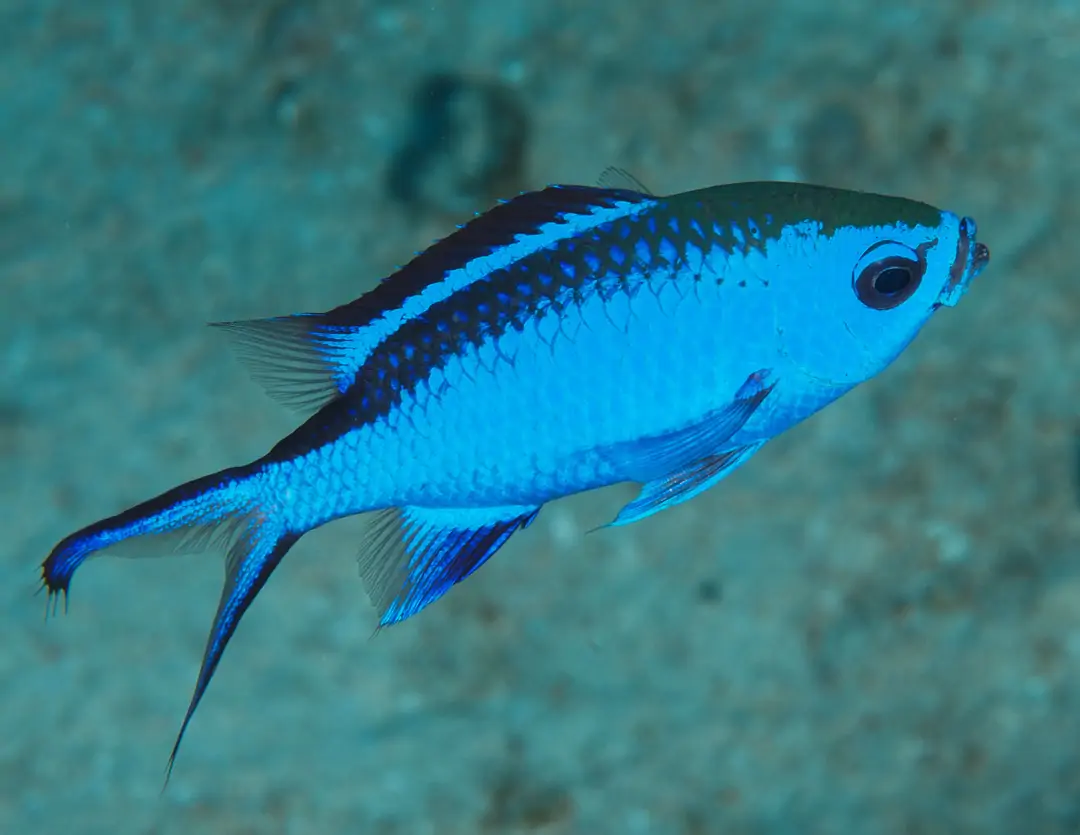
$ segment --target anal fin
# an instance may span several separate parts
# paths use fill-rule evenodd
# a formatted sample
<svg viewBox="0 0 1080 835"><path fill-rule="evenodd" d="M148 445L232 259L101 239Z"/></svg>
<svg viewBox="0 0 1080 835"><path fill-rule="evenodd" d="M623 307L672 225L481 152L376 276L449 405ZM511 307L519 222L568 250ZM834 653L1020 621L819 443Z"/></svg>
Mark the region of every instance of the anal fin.
<svg viewBox="0 0 1080 835"><path fill-rule="evenodd" d="M442 596L454 585L473 573L499 549L515 531L527 527L536 517L540 507L506 507L466 509L405 507L383 511L361 560L361 573L373 602L380 610L380 628L404 620Z"/></svg>

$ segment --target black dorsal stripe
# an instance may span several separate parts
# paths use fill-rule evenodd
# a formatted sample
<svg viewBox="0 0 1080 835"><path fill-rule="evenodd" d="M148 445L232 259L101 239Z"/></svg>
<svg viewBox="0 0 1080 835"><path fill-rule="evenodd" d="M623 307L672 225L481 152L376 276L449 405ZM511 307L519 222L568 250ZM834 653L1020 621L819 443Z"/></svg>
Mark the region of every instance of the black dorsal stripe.
<svg viewBox="0 0 1080 835"><path fill-rule="evenodd" d="M492 254L502 247L511 245L519 235L535 234L546 224L561 221L566 215L586 214L597 208L612 208L620 202L643 202L651 199L648 195L625 189L570 185L553 185L537 191L526 192L499 204L472 219L447 237L433 244L360 298L331 310L326 314L330 323L362 328L386 311L401 308L408 299L441 282L449 272L463 268L473 260Z"/></svg>
<svg viewBox="0 0 1080 835"><path fill-rule="evenodd" d="M423 315L407 320L370 352L357 374L356 382L342 397L323 408L274 448L272 456L281 459L298 456L331 442L347 430L371 423L386 415L400 403L403 395L412 392L452 357L462 354L467 348L497 338L512 328L523 329L527 321L538 313L560 315L568 304L581 303L589 286L602 290L609 296L620 288L627 292L627 272L632 266L624 259L613 260L612 251L627 252L630 247L628 239L654 225L646 216L616 218L569 238L553 240L520 259L492 272L428 308ZM600 288L607 278L614 286L609 289Z"/></svg>

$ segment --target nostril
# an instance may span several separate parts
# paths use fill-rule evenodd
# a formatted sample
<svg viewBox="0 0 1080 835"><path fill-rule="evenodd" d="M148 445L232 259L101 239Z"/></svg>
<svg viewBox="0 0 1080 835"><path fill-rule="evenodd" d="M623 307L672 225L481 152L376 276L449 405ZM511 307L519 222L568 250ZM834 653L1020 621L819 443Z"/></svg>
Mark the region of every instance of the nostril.
<svg viewBox="0 0 1080 835"><path fill-rule="evenodd" d="M983 269L988 263L990 259L990 252L988 246L982 243L977 243L973 254L972 263L973 272L977 273Z"/></svg>

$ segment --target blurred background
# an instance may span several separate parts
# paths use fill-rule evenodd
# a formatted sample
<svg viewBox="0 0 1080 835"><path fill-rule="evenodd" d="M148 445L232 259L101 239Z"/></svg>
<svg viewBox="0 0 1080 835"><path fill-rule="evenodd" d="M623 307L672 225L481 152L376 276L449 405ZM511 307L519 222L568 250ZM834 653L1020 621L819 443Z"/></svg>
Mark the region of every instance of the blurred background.
<svg viewBox="0 0 1080 835"><path fill-rule="evenodd" d="M549 833L705 835L709 833L1080 833L1080 234L1080 6L1070 0L930 0L885 4L848 0L706 0L365 2L361 0L0 0L0 518L0 833ZM44 624L36 568L60 536L177 483L260 455L299 420L264 396L205 322L325 309L351 299L494 198L552 182L594 183L607 165L623 166L660 194L744 179L794 179L901 194L975 216L993 260L958 309L941 312L891 370L775 442L717 490L636 526L588 534L634 494L629 485L557 502L474 578L417 618L379 635L354 562L366 523L347 519L304 538L246 616L188 734L168 790L160 795L164 766L192 687L223 574L216 554L157 561L95 560L78 575L69 614Z"/></svg>

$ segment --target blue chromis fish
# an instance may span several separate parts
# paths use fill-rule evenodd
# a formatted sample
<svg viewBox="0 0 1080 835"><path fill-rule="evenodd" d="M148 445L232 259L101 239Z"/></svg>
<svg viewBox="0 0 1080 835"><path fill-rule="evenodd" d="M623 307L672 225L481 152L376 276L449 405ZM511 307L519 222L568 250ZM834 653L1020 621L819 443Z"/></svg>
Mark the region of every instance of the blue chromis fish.
<svg viewBox="0 0 1080 835"><path fill-rule="evenodd" d="M910 200L802 184L759 182L712 187L663 197L630 188L553 186L500 203L420 254L359 299L325 312L218 325L229 332L254 375L278 399L307 410L307 420L260 459L194 480L64 538L42 564L43 581L54 606L85 559L105 550L147 555L222 545L227 554L225 584L192 697L169 760L170 771L186 729L243 614L290 548L308 531L341 517L377 510L379 516L361 556L361 573L385 627L414 615L475 571L552 499L627 480L644 485L611 524L629 524L690 499L729 475L767 442L889 366L938 308L955 305L990 258L972 219Z"/></svg>

